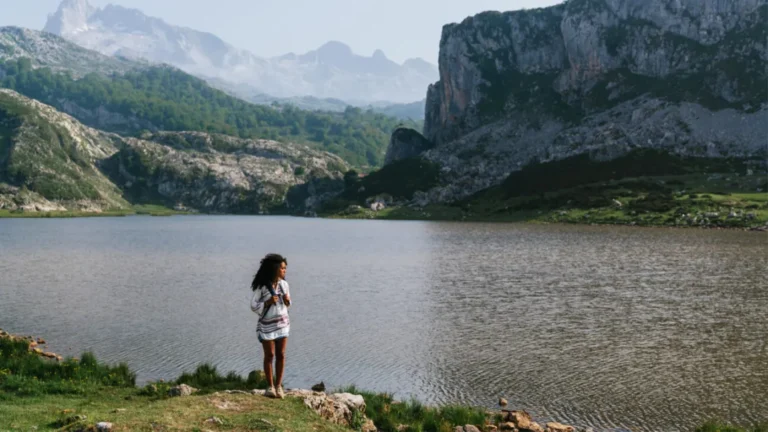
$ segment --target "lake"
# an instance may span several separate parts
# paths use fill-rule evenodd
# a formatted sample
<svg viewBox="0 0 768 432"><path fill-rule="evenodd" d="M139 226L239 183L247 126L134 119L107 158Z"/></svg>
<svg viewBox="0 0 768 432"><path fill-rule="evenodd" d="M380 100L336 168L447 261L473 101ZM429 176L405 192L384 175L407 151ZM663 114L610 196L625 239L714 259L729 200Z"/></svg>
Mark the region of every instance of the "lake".
<svg viewBox="0 0 768 432"><path fill-rule="evenodd" d="M546 225L332 220L279 217L179 216L167 218L138 217L82 219L0 219L0 327L12 333L45 337L52 352L76 356L89 349L105 362L127 362L141 381L171 379L205 361L243 375L261 367L262 355L255 333L256 315L249 310L250 282L261 257L270 251L286 255L293 302L285 386L307 388L323 379L329 389L352 384L364 389L391 392L399 399L415 398L430 404L458 403L494 407L500 395L509 399L510 408L529 410L538 420L553 420L607 431L686 431L712 417L747 424L768 418L768 235L747 232Z"/></svg>

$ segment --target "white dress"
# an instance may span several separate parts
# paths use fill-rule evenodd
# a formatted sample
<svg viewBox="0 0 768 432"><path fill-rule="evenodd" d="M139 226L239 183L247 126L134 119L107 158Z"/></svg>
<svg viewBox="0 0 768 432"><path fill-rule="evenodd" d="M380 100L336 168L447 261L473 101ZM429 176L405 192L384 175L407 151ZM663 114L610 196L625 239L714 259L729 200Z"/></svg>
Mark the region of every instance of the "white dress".
<svg viewBox="0 0 768 432"><path fill-rule="evenodd" d="M288 311L288 307L283 301L283 295L290 295L289 284L284 280L280 280L276 292L279 297L278 303L265 308L265 302L271 298L271 293L267 287L260 287L254 293L250 303L251 310L259 316L259 320L257 326L257 333L259 341L273 340L288 337L290 330L290 321Z"/></svg>

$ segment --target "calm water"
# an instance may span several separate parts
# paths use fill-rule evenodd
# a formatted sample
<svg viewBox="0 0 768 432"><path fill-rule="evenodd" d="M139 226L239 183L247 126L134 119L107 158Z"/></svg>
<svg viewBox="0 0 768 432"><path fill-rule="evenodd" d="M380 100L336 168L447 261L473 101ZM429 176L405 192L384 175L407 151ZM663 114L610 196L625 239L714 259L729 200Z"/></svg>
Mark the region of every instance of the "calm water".
<svg viewBox="0 0 768 432"><path fill-rule="evenodd" d="M288 277L294 302L286 379L287 387L308 387L322 379L331 388L348 384L432 403L465 403L493 407L500 395L542 420L553 419L598 430L668 431L687 430L713 416L745 424L768 419L768 236L756 233L687 230L328 220L269 217L200 217L45 220L0 220L0 327L12 332L46 337L52 351L71 356L90 349L107 362L127 361L142 381L175 377L204 361L243 374L261 367L261 351L255 336L256 317L248 308L249 282L263 253L276 251L289 257Z"/></svg>

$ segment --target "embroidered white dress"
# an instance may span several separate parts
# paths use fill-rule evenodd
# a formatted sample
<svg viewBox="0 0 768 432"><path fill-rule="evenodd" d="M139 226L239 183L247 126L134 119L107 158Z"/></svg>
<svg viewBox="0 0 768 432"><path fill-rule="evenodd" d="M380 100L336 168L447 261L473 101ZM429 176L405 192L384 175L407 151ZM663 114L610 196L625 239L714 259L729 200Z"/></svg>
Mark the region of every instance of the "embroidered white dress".
<svg viewBox="0 0 768 432"><path fill-rule="evenodd" d="M265 302L271 298L270 290L266 287L261 287L255 291L250 303L252 311L256 313L259 317L257 328L258 341L275 340L289 336L290 328L290 321L288 311L288 307L283 300L284 295L290 296L289 285L285 280L280 280L276 289L276 293L279 297L278 303L270 306L265 306Z"/></svg>

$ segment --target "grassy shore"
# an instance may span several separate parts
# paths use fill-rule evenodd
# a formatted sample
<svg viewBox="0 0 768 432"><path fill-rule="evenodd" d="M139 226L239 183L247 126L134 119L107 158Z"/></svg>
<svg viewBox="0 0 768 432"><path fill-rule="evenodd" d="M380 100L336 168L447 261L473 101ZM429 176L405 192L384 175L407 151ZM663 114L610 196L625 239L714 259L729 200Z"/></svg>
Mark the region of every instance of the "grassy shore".
<svg viewBox="0 0 768 432"><path fill-rule="evenodd" d="M335 218L368 219L553 223L643 226L761 229L768 225L768 192L764 187L765 179L723 174L716 176L695 175L644 177L602 182L549 192L534 194L512 194L500 187L493 188L451 205L430 205L422 207L393 206L377 212L366 208L351 207L325 213L320 216Z"/></svg>
<svg viewBox="0 0 768 432"><path fill-rule="evenodd" d="M305 431L338 432L354 429L331 423L310 409L298 398L274 399L246 394L224 394L221 390L247 390L267 387L263 373L253 370L246 379L233 373L222 375L214 367L203 365L171 382L154 382L141 387L135 387L135 374L124 364L113 366L100 364L92 354L86 352L78 359L50 360L35 352L30 340L15 338L0 331L0 431L58 430L63 431L91 431L98 422L111 422L115 431L170 431L174 430L197 431ZM398 402L391 395L368 392L349 387L337 391L363 395L366 402L365 416L373 420L378 430L386 432L453 432L456 426L471 424L483 429L488 424L499 425L501 415L482 408L461 406L428 407L416 401ZM745 428L712 422L698 428L695 432L768 432L768 425ZM187 397L169 397L167 391L171 386L183 383L198 388L199 392Z"/></svg>
<svg viewBox="0 0 768 432"><path fill-rule="evenodd" d="M130 208L107 210L101 212L81 211L63 211L41 212L16 211L0 210L0 218L64 218L87 217L119 217L137 215L164 216L168 216L184 214L189 214L188 212L178 211L163 206L155 205L135 205Z"/></svg>

